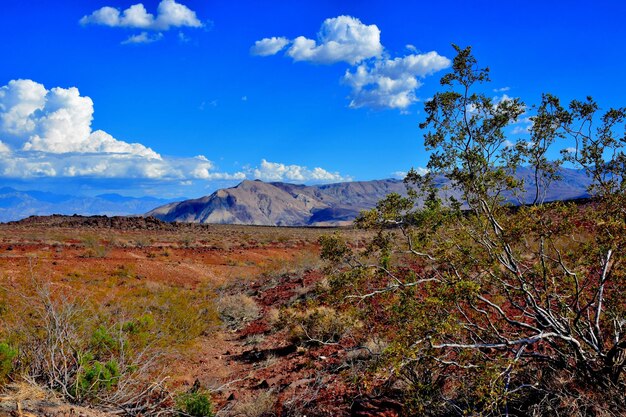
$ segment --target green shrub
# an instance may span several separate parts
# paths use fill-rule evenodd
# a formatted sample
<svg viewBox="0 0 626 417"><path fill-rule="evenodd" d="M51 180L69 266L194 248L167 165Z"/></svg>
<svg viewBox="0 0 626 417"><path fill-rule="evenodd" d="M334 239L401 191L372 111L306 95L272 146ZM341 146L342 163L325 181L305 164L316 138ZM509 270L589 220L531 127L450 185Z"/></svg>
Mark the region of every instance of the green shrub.
<svg viewBox="0 0 626 417"><path fill-rule="evenodd" d="M78 398L85 398L92 397L102 390L110 390L119 380L121 375L118 362L114 359L104 362L94 359L93 353L87 352L80 357L79 362L80 369L76 377L73 395Z"/></svg>
<svg viewBox="0 0 626 417"><path fill-rule="evenodd" d="M102 326L98 326L93 332L92 337L90 341L90 345L94 351L100 354L104 354L112 352L117 351L119 346L118 345L119 341L109 332L109 330Z"/></svg>
<svg viewBox="0 0 626 417"><path fill-rule="evenodd" d="M192 393L187 393L179 394L176 399L177 406L182 415L197 417L213 417L213 407L211 399L206 394L194 392Z"/></svg>
<svg viewBox="0 0 626 417"><path fill-rule="evenodd" d="M17 354L17 349L13 348L6 343L0 343L0 383L4 382L13 369L13 361Z"/></svg>

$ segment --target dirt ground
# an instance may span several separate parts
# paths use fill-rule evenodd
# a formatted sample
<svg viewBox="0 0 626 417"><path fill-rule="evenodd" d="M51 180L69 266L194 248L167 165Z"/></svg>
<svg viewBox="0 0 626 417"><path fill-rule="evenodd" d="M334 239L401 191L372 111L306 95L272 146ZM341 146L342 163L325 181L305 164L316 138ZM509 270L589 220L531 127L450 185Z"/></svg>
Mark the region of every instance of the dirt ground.
<svg viewBox="0 0 626 417"><path fill-rule="evenodd" d="M155 220L119 218L115 221L102 217L90 218L55 216L28 219L19 223L0 224L0 285L8 288L28 279L42 279L55 285L70 288L77 293L97 297L104 304L130 287L138 288L161 285L191 289L209 288L221 297L243 293L254 299L261 312L260 319L235 328L223 325L216 331L196 339L189 347L170 360L169 385L176 390L184 390L196 383L210 392L219 415L234 415L233 411L255 406L255 402L271 401L274 415L350 415L350 404L347 399L355 396L354 389L345 383L345 359L352 346L332 345L305 347L292 345L285 333L272 328L272 317L278 309L303 296L323 280L317 240L321 234L334 233L334 229L172 225ZM48 409L45 416L88 415L89 410ZM343 228L342 233L357 244L362 237L359 231ZM24 412L37 412L37 405L24 401ZM111 277L120 275L123 270L127 276L111 285ZM0 415L11 407L0 398ZM11 415L19 415L15 404Z"/></svg>

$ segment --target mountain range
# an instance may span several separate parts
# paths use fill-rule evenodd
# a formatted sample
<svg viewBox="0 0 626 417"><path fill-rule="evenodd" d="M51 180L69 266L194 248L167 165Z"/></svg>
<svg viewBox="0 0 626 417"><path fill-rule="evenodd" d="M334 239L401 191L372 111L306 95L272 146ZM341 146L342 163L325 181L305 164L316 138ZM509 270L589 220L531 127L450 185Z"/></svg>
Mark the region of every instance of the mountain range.
<svg viewBox="0 0 626 417"><path fill-rule="evenodd" d="M403 193L405 189L403 182L398 180L382 180L307 186L278 182L267 183L257 180L252 181L246 180L234 187L219 190L208 196L165 205L146 213L165 221L175 221L201 223L242 224L290 226L317 225L339 225L351 222L361 210L373 207L377 201L392 192Z"/></svg>
<svg viewBox="0 0 626 417"><path fill-rule="evenodd" d="M128 197L117 194L103 194L91 197L36 191L21 191L8 187L0 188L0 222L18 220L34 215L66 214L122 216L135 215L153 216L163 221L176 222L294 226L333 226L349 224L361 211L375 206L378 201L390 193L406 194L404 182L396 179L379 180L348 182L319 185L305 185L280 182L244 181L234 187L221 189L209 195L194 199L174 202L170 200L151 197ZM561 180L551 185L545 196L545 201L576 199L586 197L590 180L581 170L561 169ZM520 168L516 175L532 188L534 182L532 170L526 168ZM442 187L448 185L447 179L438 177L438 185ZM524 201L532 201L530 191ZM455 190L448 190L447 194L455 194Z"/></svg>
<svg viewBox="0 0 626 417"><path fill-rule="evenodd" d="M34 215L68 214L97 215L140 215L156 206L168 203L172 200L149 197L136 198L123 196L118 194L104 194L93 197L88 197L37 191L20 191L10 187L2 187L0 191L0 223L22 219Z"/></svg>
<svg viewBox="0 0 626 417"><path fill-rule="evenodd" d="M209 196L167 204L150 211L146 215L170 222L179 222L292 226L332 226L349 224L361 211L375 206L378 201L390 193L407 194L403 181L392 179L382 180L349 182L321 185L299 185L280 182L244 181L232 188L220 189ZM588 197L587 189L590 183L589 178L580 170L562 169L560 173L562 178L550 186L544 197L544 201L565 200ZM531 190L534 183L533 172L527 168L520 168L515 176L523 179ZM532 201L534 196L530 191L522 198L526 202ZM439 178L437 182L440 187L448 185L447 179ZM448 190L447 194L455 194L455 190Z"/></svg>

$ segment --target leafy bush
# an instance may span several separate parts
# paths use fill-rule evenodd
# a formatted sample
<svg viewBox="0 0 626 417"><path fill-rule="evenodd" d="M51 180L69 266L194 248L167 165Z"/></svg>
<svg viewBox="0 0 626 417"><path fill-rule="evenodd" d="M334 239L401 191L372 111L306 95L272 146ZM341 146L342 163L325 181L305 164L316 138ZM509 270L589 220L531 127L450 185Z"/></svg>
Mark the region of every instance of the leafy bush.
<svg viewBox="0 0 626 417"><path fill-rule="evenodd" d="M105 355L113 352L117 352L120 348L119 344L125 341L117 339L104 326L100 325L95 329L89 342L90 347L96 354Z"/></svg>
<svg viewBox="0 0 626 417"><path fill-rule="evenodd" d="M142 415L175 415L174 402L159 373L167 366L163 360L169 353L183 348L184 344L214 327L218 321L212 294L209 290L161 286L134 288L104 305L88 297L78 296L66 286L55 286L34 278L27 283L0 294L0 302L11 299L11 308L3 315L0 338L9 342L0 346L0 377L10 372L16 352L11 346L19 347L20 359L18 372L42 387L53 390L74 403L104 404L118 411L129 408ZM199 407L203 404L198 400L193 407Z"/></svg>
<svg viewBox="0 0 626 417"><path fill-rule="evenodd" d="M79 367L73 387L70 391L76 399L83 399L95 397L101 390L109 390L118 382L121 376L119 363L114 359L104 362L95 359L92 353L89 352L82 355L78 361Z"/></svg>
<svg viewBox="0 0 626 417"><path fill-rule="evenodd" d="M181 411L181 415L197 417L213 417L213 405L210 397L205 394L196 392L187 393L179 394L176 399L177 407Z"/></svg>
<svg viewBox="0 0 626 417"><path fill-rule="evenodd" d="M2 342L4 343L0 343L0 383L4 382L9 375L13 369L13 362L18 353L16 349L13 348L6 343Z"/></svg>

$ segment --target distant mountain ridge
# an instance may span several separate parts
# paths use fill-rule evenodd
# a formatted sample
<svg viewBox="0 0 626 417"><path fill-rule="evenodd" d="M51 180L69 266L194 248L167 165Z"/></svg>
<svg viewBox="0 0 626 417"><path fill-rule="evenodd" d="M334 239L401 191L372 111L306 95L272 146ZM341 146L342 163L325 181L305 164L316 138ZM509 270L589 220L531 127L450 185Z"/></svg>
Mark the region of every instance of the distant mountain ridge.
<svg viewBox="0 0 626 417"><path fill-rule="evenodd" d="M246 180L234 187L219 190L208 196L176 203L171 203L155 209L145 214L166 221L177 221L199 223L242 224L290 226L319 225L334 225L350 223L362 209L373 207L377 201L392 192L404 193L405 187L401 180L386 180L355 182L310 186L278 182L266 183L258 180L252 181Z"/></svg>
<svg viewBox="0 0 626 417"><path fill-rule="evenodd" d="M66 214L101 215L113 216L118 215L140 215L153 208L171 201L152 197L142 197L138 198L124 196L117 194L104 194L93 197L88 197L37 191L22 191L9 187L1 187L0 192L0 222L16 221L34 215Z"/></svg>
<svg viewBox="0 0 626 417"><path fill-rule="evenodd" d="M328 226L349 224L363 210L373 208L380 199L393 192L405 195L407 191L402 180L388 179L384 180L349 182L321 185L302 185L278 182L244 181L232 188L221 189L208 196L164 205L148 212L146 216L153 216L163 221L176 222L291 226ZM552 185L544 197L545 201L566 200L588 197L587 189L590 183L589 179L581 170L561 169L562 179ZM531 190L534 181L532 171L527 168L521 168L516 175L524 180ZM523 198L525 202L532 201L533 195L531 191ZM447 180L441 179L439 186L447 185Z"/></svg>

